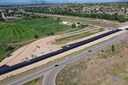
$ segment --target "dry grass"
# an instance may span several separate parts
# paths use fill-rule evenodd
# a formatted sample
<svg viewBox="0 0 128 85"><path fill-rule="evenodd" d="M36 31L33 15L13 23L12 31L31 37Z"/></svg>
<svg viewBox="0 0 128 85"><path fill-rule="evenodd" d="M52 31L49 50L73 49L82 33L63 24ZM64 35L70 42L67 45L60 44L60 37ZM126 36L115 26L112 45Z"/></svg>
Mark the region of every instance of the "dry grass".
<svg viewBox="0 0 128 85"><path fill-rule="evenodd" d="M71 36L66 37L57 39L55 40L55 44L63 44L68 42L71 41L83 38L96 33L104 31L106 29L102 28L96 29L94 28L92 28L96 30L92 30L90 27L90 30L83 33L78 34Z"/></svg>
<svg viewBox="0 0 128 85"><path fill-rule="evenodd" d="M57 85L128 85L128 57L127 59L128 53L128 39L126 39L114 45L115 47L115 52L112 51L112 46L107 47L106 49L102 50L94 55L84 58L83 58L77 62L70 64L59 73L57 77Z"/></svg>
<svg viewBox="0 0 128 85"><path fill-rule="evenodd" d="M42 83L43 77L39 77L39 78L33 80L23 85L42 85Z"/></svg>

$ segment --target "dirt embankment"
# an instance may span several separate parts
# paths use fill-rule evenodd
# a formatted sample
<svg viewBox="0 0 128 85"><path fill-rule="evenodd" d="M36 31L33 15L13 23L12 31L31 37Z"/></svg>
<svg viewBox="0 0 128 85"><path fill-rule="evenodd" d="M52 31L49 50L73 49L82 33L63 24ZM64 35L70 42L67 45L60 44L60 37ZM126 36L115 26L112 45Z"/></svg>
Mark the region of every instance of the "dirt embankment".
<svg viewBox="0 0 128 85"><path fill-rule="evenodd" d="M77 62L70 64L59 73L57 77L57 85L128 85L128 51L128 38L127 38L114 45L108 47L103 50L100 51L94 55L92 55L88 57L82 59Z"/></svg>

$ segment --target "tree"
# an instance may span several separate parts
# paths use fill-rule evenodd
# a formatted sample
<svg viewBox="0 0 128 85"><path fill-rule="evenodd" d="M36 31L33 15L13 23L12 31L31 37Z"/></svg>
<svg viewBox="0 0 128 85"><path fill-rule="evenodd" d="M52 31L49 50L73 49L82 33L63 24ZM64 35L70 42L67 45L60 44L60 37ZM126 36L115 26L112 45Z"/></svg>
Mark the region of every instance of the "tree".
<svg viewBox="0 0 128 85"><path fill-rule="evenodd" d="M82 24L80 24L79 28L84 28L88 26L86 23L86 25Z"/></svg>
<svg viewBox="0 0 128 85"><path fill-rule="evenodd" d="M112 52L115 52L115 47L116 46L112 45Z"/></svg>
<svg viewBox="0 0 128 85"><path fill-rule="evenodd" d="M2 17L2 13L0 11L0 21L4 21L4 19Z"/></svg>
<svg viewBox="0 0 128 85"><path fill-rule="evenodd" d="M54 35L56 33L52 32L50 32L46 34L47 36Z"/></svg>
<svg viewBox="0 0 128 85"><path fill-rule="evenodd" d="M125 16L121 15L119 15L117 19L119 22L125 22L126 21Z"/></svg>
<svg viewBox="0 0 128 85"><path fill-rule="evenodd" d="M10 45L5 45L4 48L6 52L12 51L14 51L12 50L16 48Z"/></svg>
<svg viewBox="0 0 128 85"><path fill-rule="evenodd" d="M74 23L70 26L73 28L77 27L76 26L76 24Z"/></svg>
<svg viewBox="0 0 128 85"><path fill-rule="evenodd" d="M62 21L61 20L59 17L55 20L58 22Z"/></svg>
<svg viewBox="0 0 128 85"><path fill-rule="evenodd" d="M38 38L40 37L36 34L35 33L34 38Z"/></svg>

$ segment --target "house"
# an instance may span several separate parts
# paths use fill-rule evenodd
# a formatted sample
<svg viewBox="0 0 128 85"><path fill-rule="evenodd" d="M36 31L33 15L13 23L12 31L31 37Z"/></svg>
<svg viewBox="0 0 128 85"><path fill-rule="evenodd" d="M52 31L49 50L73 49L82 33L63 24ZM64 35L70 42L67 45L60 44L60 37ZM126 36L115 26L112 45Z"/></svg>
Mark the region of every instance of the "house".
<svg viewBox="0 0 128 85"><path fill-rule="evenodd" d="M11 16L5 16L5 15L1 10L2 16L2 18L6 21L4 22L8 22L13 21L13 17Z"/></svg>

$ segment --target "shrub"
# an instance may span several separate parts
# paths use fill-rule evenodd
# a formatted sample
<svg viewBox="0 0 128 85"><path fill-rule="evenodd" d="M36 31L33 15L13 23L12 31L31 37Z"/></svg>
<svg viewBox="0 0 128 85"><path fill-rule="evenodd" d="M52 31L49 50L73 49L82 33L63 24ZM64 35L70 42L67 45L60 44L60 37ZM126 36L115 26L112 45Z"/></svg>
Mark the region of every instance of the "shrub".
<svg viewBox="0 0 128 85"><path fill-rule="evenodd" d="M115 52L115 47L116 46L112 45L112 52Z"/></svg>
<svg viewBox="0 0 128 85"><path fill-rule="evenodd" d="M76 26L76 24L74 23L70 26L73 28L77 27Z"/></svg>
<svg viewBox="0 0 128 85"><path fill-rule="evenodd" d="M40 37L36 34L35 33L34 38L38 38Z"/></svg>

